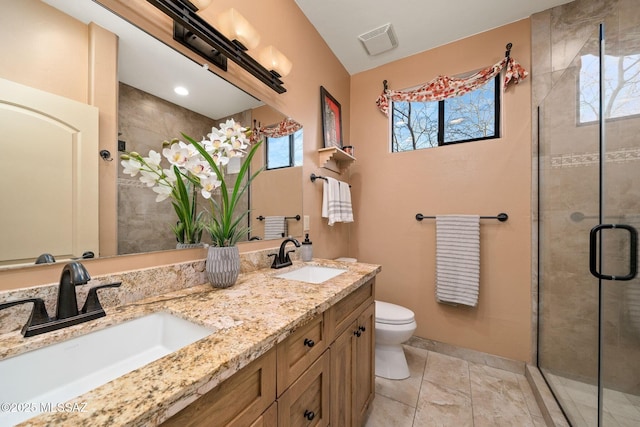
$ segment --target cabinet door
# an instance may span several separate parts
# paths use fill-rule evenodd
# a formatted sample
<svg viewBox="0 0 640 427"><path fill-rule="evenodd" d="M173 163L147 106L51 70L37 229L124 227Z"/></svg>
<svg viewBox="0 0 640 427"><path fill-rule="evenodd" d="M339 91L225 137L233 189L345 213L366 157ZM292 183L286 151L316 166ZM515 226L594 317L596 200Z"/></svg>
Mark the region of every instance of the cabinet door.
<svg viewBox="0 0 640 427"><path fill-rule="evenodd" d="M356 338L357 322L353 321L346 329L334 342L331 346L331 424L334 426L350 426L355 415L352 410L353 394L355 379L355 366L356 362L355 353L355 342Z"/></svg>
<svg viewBox="0 0 640 427"><path fill-rule="evenodd" d="M375 304L371 304L359 317L357 321L357 330L361 334L356 336L355 343L355 363L354 367L355 375L355 385L354 389L353 412L355 419L353 425L360 426L365 419L369 405L374 396L375 390L374 370L375 358Z"/></svg>
<svg viewBox="0 0 640 427"><path fill-rule="evenodd" d="M250 427L277 427L277 402L274 402L256 421L252 423Z"/></svg>
<svg viewBox="0 0 640 427"><path fill-rule="evenodd" d="M276 363L276 351L274 348L210 391L166 421L163 426L174 426L178 427L221 426L235 427L246 426L260 418L264 412L275 401Z"/></svg>
<svg viewBox="0 0 640 427"><path fill-rule="evenodd" d="M330 405L329 401L330 387L330 351L326 351L322 356L317 359L283 394L278 400L278 427L313 426L328 426L330 421Z"/></svg>

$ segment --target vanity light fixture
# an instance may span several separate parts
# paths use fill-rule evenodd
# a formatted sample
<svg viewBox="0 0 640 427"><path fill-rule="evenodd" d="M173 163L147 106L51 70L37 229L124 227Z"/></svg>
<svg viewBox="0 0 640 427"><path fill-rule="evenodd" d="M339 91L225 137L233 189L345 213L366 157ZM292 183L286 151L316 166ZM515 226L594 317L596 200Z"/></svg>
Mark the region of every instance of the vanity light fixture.
<svg viewBox="0 0 640 427"><path fill-rule="evenodd" d="M290 73L292 66L291 62L284 54L274 47L270 45L262 49L259 55L259 61L267 68L281 77L286 77Z"/></svg>
<svg viewBox="0 0 640 427"><path fill-rule="evenodd" d="M226 72L227 68L227 59L232 61L278 93L287 92L277 72L271 72L252 57L242 48L241 43L233 42L220 31L213 27L196 13L198 9L193 3L186 0L146 0L167 15L174 21L174 39L205 58Z"/></svg>
<svg viewBox="0 0 640 427"><path fill-rule="evenodd" d="M246 48L243 50L253 49L258 46L260 39L260 35L250 23L234 8L230 8L219 16L219 28L222 33L237 44L239 43L241 48Z"/></svg>

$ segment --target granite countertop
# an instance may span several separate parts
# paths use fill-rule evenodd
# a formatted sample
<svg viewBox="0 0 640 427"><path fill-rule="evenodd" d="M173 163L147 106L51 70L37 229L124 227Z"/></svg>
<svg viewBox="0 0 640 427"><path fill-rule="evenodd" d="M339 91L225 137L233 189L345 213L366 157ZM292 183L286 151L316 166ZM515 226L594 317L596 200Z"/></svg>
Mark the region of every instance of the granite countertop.
<svg viewBox="0 0 640 427"><path fill-rule="evenodd" d="M106 310L108 316L90 322L26 339L18 332L2 335L1 359L161 310L215 330L211 335L80 396L70 401L83 405L84 412L62 412L41 414L24 422L20 426L86 425L91 426L157 425L182 409L270 349L289 335L297 328L328 308L375 276L382 269L378 265L321 260L316 259L309 263L295 262L293 266L281 270L263 269L240 275L236 284L228 289L216 289L204 284L142 300L132 304ZM303 265L320 265L347 269L347 271L321 284L312 284L273 277Z"/></svg>

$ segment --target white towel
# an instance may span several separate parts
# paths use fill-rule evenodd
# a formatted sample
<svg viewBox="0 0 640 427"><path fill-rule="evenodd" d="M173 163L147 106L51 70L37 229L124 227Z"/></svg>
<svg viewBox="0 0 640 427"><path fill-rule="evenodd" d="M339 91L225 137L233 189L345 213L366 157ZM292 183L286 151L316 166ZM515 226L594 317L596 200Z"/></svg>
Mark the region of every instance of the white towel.
<svg viewBox="0 0 640 427"><path fill-rule="evenodd" d="M275 239L279 239L285 237L288 233L287 226L287 222L284 216L265 216L264 233L264 240Z"/></svg>
<svg viewBox="0 0 640 427"><path fill-rule="evenodd" d="M323 194L322 217L328 218L328 225L332 226L335 222L353 222L353 216L349 184L342 182L327 176L323 186Z"/></svg>
<svg viewBox="0 0 640 427"><path fill-rule="evenodd" d="M448 215L436 217L436 298L438 302L458 304L462 304L475 307L477 305L479 290L480 252L479 237L479 215Z"/></svg>

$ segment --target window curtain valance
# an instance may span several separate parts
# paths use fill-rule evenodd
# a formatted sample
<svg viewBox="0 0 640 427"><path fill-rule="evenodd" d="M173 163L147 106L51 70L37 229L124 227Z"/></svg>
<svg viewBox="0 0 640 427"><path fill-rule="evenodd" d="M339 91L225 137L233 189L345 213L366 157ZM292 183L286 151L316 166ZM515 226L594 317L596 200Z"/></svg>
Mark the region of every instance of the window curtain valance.
<svg viewBox="0 0 640 427"><path fill-rule="evenodd" d="M397 91L388 89L385 82L385 88L382 94L377 98L376 103L381 112L388 117L389 113L389 101L420 101L424 102L435 101L440 101L445 99L463 95L480 87L499 74L502 70L506 68L504 79L504 88L505 92L509 84L517 84L528 76L528 72L516 61L512 58L508 56L499 62L491 66L477 72L466 78L459 78L444 76L440 76L414 90Z"/></svg>
<svg viewBox="0 0 640 427"><path fill-rule="evenodd" d="M290 118L286 118L286 119L274 126L268 127L261 127L255 131L253 136L257 139L264 137L276 138L292 134L298 130L302 128L302 125L296 121Z"/></svg>

